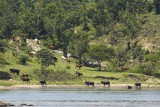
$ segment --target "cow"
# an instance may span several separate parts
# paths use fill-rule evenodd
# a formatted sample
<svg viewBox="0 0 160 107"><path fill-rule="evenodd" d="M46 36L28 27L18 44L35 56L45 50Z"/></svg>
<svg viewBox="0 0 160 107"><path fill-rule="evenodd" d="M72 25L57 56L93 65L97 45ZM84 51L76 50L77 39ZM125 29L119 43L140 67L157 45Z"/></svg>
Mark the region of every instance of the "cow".
<svg viewBox="0 0 160 107"><path fill-rule="evenodd" d="M132 89L132 86L128 85L127 84L126 89Z"/></svg>
<svg viewBox="0 0 160 107"><path fill-rule="evenodd" d="M57 57L53 57L53 59L56 63L58 59L57 58Z"/></svg>
<svg viewBox="0 0 160 107"><path fill-rule="evenodd" d="M123 71L128 71L130 69L126 67L125 67L120 69Z"/></svg>
<svg viewBox="0 0 160 107"><path fill-rule="evenodd" d="M137 88L141 88L141 83L135 83L135 85Z"/></svg>
<svg viewBox="0 0 160 107"><path fill-rule="evenodd" d="M76 71L75 73L78 77L83 76L83 74L79 72Z"/></svg>
<svg viewBox="0 0 160 107"><path fill-rule="evenodd" d="M66 61L70 64L72 61L70 58L67 58Z"/></svg>
<svg viewBox="0 0 160 107"><path fill-rule="evenodd" d="M67 58L64 56L62 56L62 61L66 61Z"/></svg>
<svg viewBox="0 0 160 107"><path fill-rule="evenodd" d="M28 51L28 55L31 57L32 57L37 53L33 51L32 51Z"/></svg>
<svg viewBox="0 0 160 107"><path fill-rule="evenodd" d="M24 73L20 76L23 78L29 78L29 74L28 73Z"/></svg>
<svg viewBox="0 0 160 107"><path fill-rule="evenodd" d="M84 65L78 64L77 63L75 68L79 68L79 69Z"/></svg>
<svg viewBox="0 0 160 107"><path fill-rule="evenodd" d="M85 82L86 86L90 87L88 86L92 85L90 86L95 87L94 84L94 82L86 81Z"/></svg>
<svg viewBox="0 0 160 107"><path fill-rule="evenodd" d="M30 83L30 79L25 77L20 77L23 82L25 82Z"/></svg>
<svg viewBox="0 0 160 107"><path fill-rule="evenodd" d="M56 50L57 48L55 46L51 45L47 47L52 50Z"/></svg>
<svg viewBox="0 0 160 107"><path fill-rule="evenodd" d="M40 80L39 82L43 87L43 85L47 85L45 80Z"/></svg>
<svg viewBox="0 0 160 107"><path fill-rule="evenodd" d="M11 73L19 75L20 71L19 69L10 68L10 71Z"/></svg>
<svg viewBox="0 0 160 107"><path fill-rule="evenodd" d="M109 85L107 86L110 87L110 81L101 81L101 84L103 84L105 88L105 85Z"/></svg>

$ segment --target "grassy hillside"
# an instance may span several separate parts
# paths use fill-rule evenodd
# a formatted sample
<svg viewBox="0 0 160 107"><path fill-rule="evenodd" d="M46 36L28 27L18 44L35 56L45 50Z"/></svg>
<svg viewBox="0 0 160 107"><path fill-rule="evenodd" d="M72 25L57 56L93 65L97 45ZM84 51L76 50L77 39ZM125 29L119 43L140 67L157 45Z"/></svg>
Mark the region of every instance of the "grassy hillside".
<svg viewBox="0 0 160 107"><path fill-rule="evenodd" d="M79 62L75 59L73 58L71 58L72 62L71 63L65 62L63 62L61 56L63 55L58 53L52 53L58 58L58 62L55 63L55 67L54 65L50 65L47 69L52 71L55 72L65 71L66 73L70 74L69 78L66 80L58 80L48 81L49 84L84 84L85 79L86 80L89 81L93 81L97 84L98 84L103 80L107 80L111 81L111 84L133 83L138 82L146 83L151 84L159 84L160 82L160 80L159 79L154 77L141 74L137 73L133 73L132 70L127 71L123 72L118 72L102 71L98 71L98 68L94 68L88 67L83 66L81 69L75 68L76 62ZM37 80L38 73L37 75L33 72L38 71L40 72L40 65L36 56L32 57L29 57L29 59L27 63L27 65L22 65L18 63L18 58L22 55L27 55L26 51L24 50L18 50L14 47L13 43L14 42L10 43L8 48L6 48L6 52L5 53L1 53L1 55L9 64L2 68L1 69L0 71L6 72L10 74L12 78L11 80L2 80L0 81L0 85L4 85L7 86L17 84L26 84L21 81L20 76L15 75L10 73L9 69L11 68L15 68L20 69L20 75L24 73L29 73L31 79L31 83L29 84L39 84L39 82L38 81L42 78L38 78ZM76 71L80 72L84 75L80 77L77 77L75 74L75 70ZM13 52L16 52L16 55L13 54ZM61 75L62 74L58 74L57 76Z"/></svg>
<svg viewBox="0 0 160 107"><path fill-rule="evenodd" d="M114 84L123 83L132 83L139 82L151 84L160 84L160 80L159 77L145 75L140 72L136 73L134 72L140 64L140 63L137 58L133 59L132 56L131 50L129 50L126 54L127 57L128 55L128 62L124 65L130 67L129 71L121 72L117 70L117 72L111 72L110 70L102 71L98 71L98 68L93 68L84 66L80 69L75 68L76 63L78 62L76 59L72 58L72 62L70 64L67 62L63 62L61 56L63 55L59 53L52 53L58 58L58 62L55 63L55 67L54 65L51 65L46 69L54 72L52 76L49 78L54 78L54 73L58 76L57 72L65 71L65 76L68 75L67 79L51 79L48 84L84 84L84 80L93 81L97 84L98 84L103 80L107 80L112 81L110 82ZM8 73L11 75L12 80L0 80L0 85L8 85L21 84L25 84L20 80L20 76L15 75L10 73L9 69L11 68L15 68L20 69L20 74L27 73L25 72L29 73L31 79L31 83L29 84L40 84L37 82L41 79L37 73L37 76L35 72L40 72L40 64L38 63L38 59L36 56L32 57L28 56L27 51L33 50L41 48L47 48L42 44L44 43L40 43L40 45L35 44L33 40L28 40L27 44L23 44L23 42L19 42L8 40L6 40L8 45L5 48L6 51L4 53L0 53L0 58L4 59L6 62L5 66L0 68L0 71ZM111 44L111 38L109 34L98 37L95 38L91 40L90 44L106 44L113 47L113 48L117 48L119 44L122 44L126 46L128 42L131 42L132 46L137 40L138 45L140 45L146 52L147 50L151 53L157 52L160 48L160 29L159 31L160 23L160 16L158 15L151 14L147 14L145 18L146 22L142 25L137 34L134 38L130 37L124 36L118 38L118 43L116 44ZM29 58L26 65L23 65L19 63L19 59L22 55L26 55L29 57ZM75 76L75 71L81 72L84 75L80 77ZM160 68L158 66L156 69L158 74ZM144 62L145 67L148 63Z"/></svg>

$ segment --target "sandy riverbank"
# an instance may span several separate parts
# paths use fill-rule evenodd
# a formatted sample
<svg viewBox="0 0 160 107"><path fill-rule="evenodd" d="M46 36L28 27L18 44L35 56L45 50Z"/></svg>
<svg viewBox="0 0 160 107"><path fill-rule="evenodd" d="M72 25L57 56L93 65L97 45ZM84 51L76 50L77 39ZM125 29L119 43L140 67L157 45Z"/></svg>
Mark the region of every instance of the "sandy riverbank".
<svg viewBox="0 0 160 107"><path fill-rule="evenodd" d="M0 86L0 89L24 89L22 88L29 89L33 89L45 87L50 88L86 88L86 85L48 85L44 86L38 85L32 85L24 84L26 85L21 85L7 86ZM128 85L135 87L134 86L133 84L111 84L111 88L110 86L111 90L113 87L113 89L120 88L124 88ZM160 85L156 85L142 84L142 88L159 88L160 90ZM95 88L105 88L101 85L95 85Z"/></svg>

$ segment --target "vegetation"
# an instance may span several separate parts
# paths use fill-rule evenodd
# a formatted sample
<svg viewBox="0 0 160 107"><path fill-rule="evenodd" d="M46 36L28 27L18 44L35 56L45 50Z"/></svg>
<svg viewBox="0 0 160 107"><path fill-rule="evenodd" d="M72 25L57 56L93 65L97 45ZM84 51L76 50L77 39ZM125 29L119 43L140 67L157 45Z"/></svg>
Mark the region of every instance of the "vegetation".
<svg viewBox="0 0 160 107"><path fill-rule="evenodd" d="M9 68L17 68L21 70L21 74L27 72L32 75L32 80L37 84L36 80L47 80L47 81L65 84L81 84L85 80L93 80L98 81L103 80L106 76L109 77L119 78L119 80L110 80L114 83L121 83L129 81L125 78L131 78L134 82L140 80L145 83L151 75L154 79L159 78L160 70L159 66L160 50L159 34L160 12L160 4L159 0L1 0L0 3L0 68L2 72L9 72ZM78 77L73 73L77 70L85 75L82 77ZM72 56L66 59L64 63L61 59L61 56L67 57L68 52ZM20 78L9 73L12 79L16 80L19 83ZM77 63L84 65L81 69L76 69L74 65ZM53 53L53 49L61 50L64 54L58 53ZM101 71L103 63L106 63L106 70ZM29 56L28 52L36 52L36 55ZM121 68L129 68L129 71L122 72ZM135 76L127 76L130 74L137 75ZM84 60L86 60L87 65L84 64ZM141 80L140 76L146 78ZM96 64L98 64L98 69L93 67L97 67ZM38 43L35 39L39 40Z"/></svg>

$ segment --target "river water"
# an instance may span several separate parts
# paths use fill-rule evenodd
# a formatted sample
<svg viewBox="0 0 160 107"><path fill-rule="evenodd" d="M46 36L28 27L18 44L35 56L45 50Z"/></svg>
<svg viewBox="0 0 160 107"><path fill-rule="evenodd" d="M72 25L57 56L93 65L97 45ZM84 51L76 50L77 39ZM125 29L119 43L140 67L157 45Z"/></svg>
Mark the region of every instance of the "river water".
<svg viewBox="0 0 160 107"><path fill-rule="evenodd" d="M17 107L20 107L20 104L24 103L27 104L31 104L35 106L33 107L160 107L160 89L156 89L134 90L115 90L106 88L106 89L87 88L81 89L74 88L68 89L69 88L64 89L60 88L42 88L38 89L22 89L4 90L0 90L0 99L13 104Z"/></svg>

